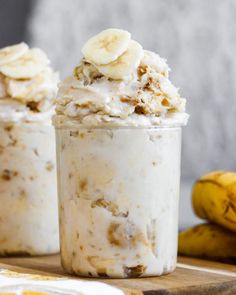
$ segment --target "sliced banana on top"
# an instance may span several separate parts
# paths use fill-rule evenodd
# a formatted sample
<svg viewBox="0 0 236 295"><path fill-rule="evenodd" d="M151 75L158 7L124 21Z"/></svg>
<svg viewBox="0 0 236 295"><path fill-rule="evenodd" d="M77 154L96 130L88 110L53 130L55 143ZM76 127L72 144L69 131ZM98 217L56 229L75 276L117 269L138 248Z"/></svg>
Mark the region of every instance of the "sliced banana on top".
<svg viewBox="0 0 236 295"><path fill-rule="evenodd" d="M19 99L24 102L31 101L40 101L41 99L50 97L55 95L55 89L58 82L58 77L57 73L54 73L50 67L46 67L43 71L31 79L23 80L19 80L8 78L6 78L6 83L7 93L13 98Z"/></svg>
<svg viewBox="0 0 236 295"><path fill-rule="evenodd" d="M130 33L124 30L116 29L111 28L103 31L95 36L89 39L82 48L82 52L85 58L92 63L99 65L107 64L114 61L127 50L131 37Z"/></svg>
<svg viewBox="0 0 236 295"><path fill-rule="evenodd" d="M106 65L102 65L96 66L101 73L105 76L109 78L116 79L123 79L129 77L132 72L137 68L143 56L143 52L142 47L138 42L131 40L127 49L123 54L114 61Z"/></svg>
<svg viewBox="0 0 236 295"><path fill-rule="evenodd" d="M0 66L1 66L14 61L19 58L26 53L28 49L28 45L23 42L21 43L3 48L0 51Z"/></svg>
<svg viewBox="0 0 236 295"><path fill-rule="evenodd" d="M9 77L16 79L25 79L34 77L36 75L42 71L49 62L49 61L47 57L43 51L37 48L33 48L33 49L28 50L25 54L18 59L10 63L0 66L0 72Z"/></svg>

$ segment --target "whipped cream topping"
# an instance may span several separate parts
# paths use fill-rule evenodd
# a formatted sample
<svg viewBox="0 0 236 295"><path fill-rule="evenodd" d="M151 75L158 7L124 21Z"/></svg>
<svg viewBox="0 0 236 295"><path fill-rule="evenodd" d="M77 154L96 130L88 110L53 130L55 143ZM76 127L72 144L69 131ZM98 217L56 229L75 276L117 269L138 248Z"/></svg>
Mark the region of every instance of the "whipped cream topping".
<svg viewBox="0 0 236 295"><path fill-rule="evenodd" d="M180 97L178 89L174 87L168 78L169 68L165 60L156 53L142 49L141 45L132 40L127 40L127 33L124 37L122 33L127 31L112 29L108 29L90 39L85 45L82 50L84 56L79 65L75 68L72 76L68 77L60 83L57 101L56 111L57 115L53 120L56 125L73 122L89 126L99 126L103 125L116 126L142 126L163 125L170 126L174 125L179 126L187 124L188 115L185 112L185 99ZM117 47L126 50L117 57ZM109 63L105 64L100 64L107 58L109 58ZM114 52L114 60L110 61L112 58L112 52ZM119 31L122 36L118 35Z"/></svg>
<svg viewBox="0 0 236 295"><path fill-rule="evenodd" d="M49 123L54 110L55 99L57 90L57 85L59 81L59 77L58 73L54 72L49 65L49 61L44 52L39 49L35 48L30 49L24 42L16 45L11 46L0 49L0 121L13 121L11 122L21 121L29 122L34 121L43 121Z"/></svg>

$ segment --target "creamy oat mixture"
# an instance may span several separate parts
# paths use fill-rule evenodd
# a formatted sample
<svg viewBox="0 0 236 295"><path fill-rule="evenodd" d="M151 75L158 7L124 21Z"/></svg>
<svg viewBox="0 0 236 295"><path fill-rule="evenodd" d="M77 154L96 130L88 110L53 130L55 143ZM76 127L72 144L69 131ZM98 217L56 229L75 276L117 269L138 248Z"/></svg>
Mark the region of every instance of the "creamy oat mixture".
<svg viewBox="0 0 236 295"><path fill-rule="evenodd" d="M0 49L0 198L1 202L0 207L0 255L32 255L54 253L59 251L57 209L56 171L54 131L50 121L54 110L54 102L57 89L58 74L53 71L44 52L36 48L31 49L24 43Z"/></svg>
<svg viewBox="0 0 236 295"><path fill-rule="evenodd" d="M63 121L70 119L87 126L97 126L106 125L123 126L178 125L182 125L186 124L188 116L185 112L185 99L180 97L178 89L173 86L168 77L169 72L169 68L165 60L155 53L142 49L141 45L130 39L125 52L110 64L106 65L96 64L94 60L86 58L86 54L74 71L73 75L67 78L60 84L56 110L58 115L57 120L61 119ZM134 57L130 56L132 53Z"/></svg>
<svg viewBox="0 0 236 295"><path fill-rule="evenodd" d="M187 123L188 116L185 112L185 99L181 98L177 89L173 86L168 77L169 69L165 60L155 53L143 49L139 43L133 40L128 32L116 29L108 29L89 39L82 49L83 57L80 63L74 70L73 75L67 78L60 84L56 106L56 114L53 119L56 129L57 141L58 175L60 203L60 228L62 264L68 272L86 276L101 277L134 277L159 275L173 271L176 263L180 166L181 127Z"/></svg>
<svg viewBox="0 0 236 295"><path fill-rule="evenodd" d="M58 130L58 148L60 211L60 224L62 265L68 272L86 276L103 277L135 277L151 275L159 275L170 272L175 268L177 247L178 207L180 168L180 128L138 129L70 129L66 128Z"/></svg>

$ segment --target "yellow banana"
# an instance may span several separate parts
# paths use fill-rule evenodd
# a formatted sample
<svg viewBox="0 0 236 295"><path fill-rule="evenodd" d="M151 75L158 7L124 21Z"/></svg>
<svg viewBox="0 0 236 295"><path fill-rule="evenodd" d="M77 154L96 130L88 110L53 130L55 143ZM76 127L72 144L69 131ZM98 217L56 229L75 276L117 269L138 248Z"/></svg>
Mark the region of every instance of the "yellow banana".
<svg viewBox="0 0 236 295"><path fill-rule="evenodd" d="M202 258L206 258L214 260L219 260L231 262L235 262L236 256L236 234L232 233L232 232L217 225L208 223L206 224L201 224L188 229L184 231L179 234L179 239L178 252L183 255Z"/></svg>
<svg viewBox="0 0 236 295"><path fill-rule="evenodd" d="M192 202L193 208L197 216L201 218L205 219L223 226L235 232L236 232L236 172L215 171L204 176L198 180L196 182L193 187L192 194Z"/></svg>

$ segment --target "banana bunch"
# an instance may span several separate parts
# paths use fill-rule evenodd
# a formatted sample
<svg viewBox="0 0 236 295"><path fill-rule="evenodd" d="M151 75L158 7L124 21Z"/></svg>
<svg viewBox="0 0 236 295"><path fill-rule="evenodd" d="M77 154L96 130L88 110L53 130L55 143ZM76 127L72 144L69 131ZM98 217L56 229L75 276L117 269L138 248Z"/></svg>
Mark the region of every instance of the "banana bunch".
<svg viewBox="0 0 236 295"><path fill-rule="evenodd" d="M201 224L181 232L179 236L179 253L189 256L202 257L217 260L231 261L236 259L236 173L232 172L216 171L204 176L197 180L193 187L192 194L192 201L193 209L196 215L201 218L209 221L210 223Z"/></svg>
<svg viewBox="0 0 236 295"><path fill-rule="evenodd" d="M217 225L208 223L197 225L184 231L180 233L179 240L179 253L189 256L197 257L208 258L215 260L230 261L230 262L236 260L236 235L232 234L232 232Z"/></svg>

